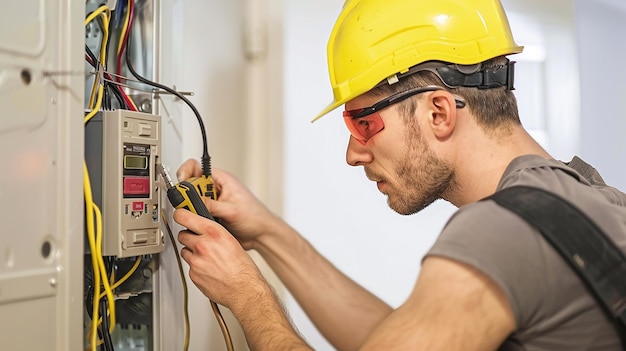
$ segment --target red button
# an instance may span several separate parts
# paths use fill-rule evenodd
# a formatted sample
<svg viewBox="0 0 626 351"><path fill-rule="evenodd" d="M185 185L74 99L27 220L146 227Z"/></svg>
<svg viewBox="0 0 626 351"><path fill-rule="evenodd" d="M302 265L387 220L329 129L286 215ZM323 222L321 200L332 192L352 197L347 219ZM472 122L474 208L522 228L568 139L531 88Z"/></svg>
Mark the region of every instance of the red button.
<svg viewBox="0 0 626 351"><path fill-rule="evenodd" d="M123 182L123 195L150 195L150 182L149 177L124 177Z"/></svg>
<svg viewBox="0 0 626 351"><path fill-rule="evenodd" d="M143 211L144 209L144 202L140 201L138 202L132 202L132 210L135 211Z"/></svg>

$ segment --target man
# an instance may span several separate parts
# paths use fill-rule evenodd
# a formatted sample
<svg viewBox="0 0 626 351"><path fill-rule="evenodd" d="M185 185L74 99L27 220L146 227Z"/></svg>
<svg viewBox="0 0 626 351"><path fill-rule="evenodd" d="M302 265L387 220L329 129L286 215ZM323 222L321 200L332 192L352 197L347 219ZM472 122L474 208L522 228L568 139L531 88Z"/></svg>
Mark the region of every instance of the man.
<svg viewBox="0 0 626 351"><path fill-rule="evenodd" d="M331 34L328 49L330 75L335 99L319 116L345 104L344 120L351 133L346 156L348 164L363 167L367 176L388 199L389 206L400 214L414 214L441 197L459 208L424 259L417 282L407 301L395 310L341 273L283 220L274 215L231 175L218 171L213 175L220 193L218 201L207 201L208 208L225 227L182 210L176 210L174 220L198 235L183 230L179 235L183 258L190 264L190 278L207 297L231 309L243 328L252 350L303 350L310 349L291 325L274 293L244 250L257 250L271 266L324 336L339 350L619 350L620 342L617 332L577 276L535 229L511 212L490 201L479 201L499 190L516 185L528 185L552 191L574 203L626 251L626 195L604 184L596 171L576 157L568 166L553 159L521 126L513 92L513 64L505 57L523 50L514 43L504 11L498 0L347 0ZM179 179L201 174L196 161L188 161L179 169Z"/></svg>

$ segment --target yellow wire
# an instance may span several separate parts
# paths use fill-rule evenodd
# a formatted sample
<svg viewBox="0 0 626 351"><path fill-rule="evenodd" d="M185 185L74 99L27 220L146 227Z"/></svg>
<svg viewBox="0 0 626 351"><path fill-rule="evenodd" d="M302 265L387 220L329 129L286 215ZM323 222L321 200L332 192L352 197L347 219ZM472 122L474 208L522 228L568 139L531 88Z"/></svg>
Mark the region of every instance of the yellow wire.
<svg viewBox="0 0 626 351"><path fill-rule="evenodd" d="M131 104L135 111L139 111L136 105L130 96L128 98L128 102Z"/></svg>
<svg viewBox="0 0 626 351"><path fill-rule="evenodd" d="M100 57L99 61L101 66L106 58L106 50L108 39L108 32L111 12L109 7L106 5L102 5L88 16L85 21L85 27L91 22L98 16L102 16L103 22L103 35L101 43ZM88 107L92 108L95 95L96 87L99 83L99 79L103 77L96 76L92 90ZM98 72L101 73L99 69Z"/></svg>
<svg viewBox="0 0 626 351"><path fill-rule="evenodd" d="M100 276L99 263L97 258L96 233L96 229L94 228L95 204L93 201L90 179L86 163L84 162L84 191L86 211L87 233L91 254L92 267L94 279L93 289L94 289L93 297L92 318L90 331L88 335L92 351L96 351L97 343L97 333L99 314L98 302L101 296L100 291ZM85 117L85 124L99 111L102 100L103 87L100 85L98 97L95 108Z"/></svg>
<svg viewBox="0 0 626 351"><path fill-rule="evenodd" d="M100 299L100 278L97 259L95 253L96 247L94 229L94 204L92 196L90 180L86 164L85 161L83 166L84 180L84 193L86 210L87 234L88 239L91 252L94 285L94 302L92 308L92 318L89 337L92 351L96 351L97 333L97 324L99 312L97 301Z"/></svg>
<svg viewBox="0 0 626 351"><path fill-rule="evenodd" d="M99 317L98 305L100 298L100 277L107 277L106 268L102 255L102 219L100 210L93 201L90 180L86 163L84 163L84 187L86 207L88 238L90 246L94 273L94 302L92 312L92 325L91 344L95 351L97 332L97 328ZM106 296L109 303L110 325L109 332L113 332L116 322L114 294L107 278L102 280ZM96 223L95 234L94 231L94 215Z"/></svg>
<svg viewBox="0 0 626 351"><path fill-rule="evenodd" d="M102 14L103 17L104 29L103 39L101 44L100 57L100 63L104 62L106 55L106 46L108 38L108 33L110 9L105 5L103 5L97 10L92 13L87 19L86 24L87 24L96 17L94 15L100 14L104 11L106 11L106 14ZM98 94L95 106L93 106L93 101L94 93L96 89L92 89L92 95L89 104L90 112L85 118L84 123L87 123L99 110L101 106L103 92L104 90L102 82L104 78L99 75L104 73L99 69L98 69L96 77L94 79L94 88L98 84Z"/></svg>
<svg viewBox="0 0 626 351"><path fill-rule="evenodd" d="M234 347L229 333L228 328L221 313L217 304L218 303L212 302L214 301L209 300L217 321L222 331L225 343L228 351L234 351Z"/></svg>
<svg viewBox="0 0 626 351"><path fill-rule="evenodd" d="M185 334L185 342L183 350L187 350L189 345L190 333L188 309L188 290L180 256L175 243L172 231L168 223L167 218L163 210L161 210L161 217L165 225L171 242L174 247L174 251L180 274L183 290L184 302L183 300L184 307L183 314L184 312ZM214 314L222 332L227 349L227 351L234 351L232 339L227 326L217 304L209 299Z"/></svg>
<svg viewBox="0 0 626 351"><path fill-rule="evenodd" d="M98 97L96 101L96 104L92 110L86 115L84 119L84 123L86 123L94 117L100 109L102 102L103 93L104 89L102 85L100 85L98 92Z"/></svg>
<svg viewBox="0 0 626 351"><path fill-rule="evenodd" d="M108 311L110 315L109 332L113 332L116 323L115 302L113 291L109 282L108 279L102 279L103 284L107 299L109 303ZM96 232L96 254L99 265L100 273L102 277L107 277L106 266L102 254L102 233L100 227L100 233ZM101 214L99 209L94 203L93 207L96 214L96 218L101 217Z"/></svg>
<svg viewBox="0 0 626 351"><path fill-rule="evenodd" d="M141 261L141 256L137 256L137 258L134 264L128 272L120 279L111 286L112 289L116 289L118 287L128 279L137 269Z"/></svg>
<svg viewBox="0 0 626 351"><path fill-rule="evenodd" d="M124 37L126 33L128 27L130 16L130 7L131 3L130 0L128 0L128 5L126 9L126 14L125 19L120 36L120 40L119 40L117 53L118 55L121 53L123 42Z"/></svg>
<svg viewBox="0 0 626 351"><path fill-rule="evenodd" d="M110 328L111 333L115 325L115 304L113 293L108 280L106 270L102 256L102 218L100 210L94 203L88 170L85 161L83 165L84 171L84 191L86 211L87 234L91 252L92 264L94 279L94 290L91 327L89 336L91 349L95 351L98 344L97 335L98 321L100 320L99 311L99 302L101 297L100 284L103 283L105 292L109 303L109 311L111 323ZM89 15L85 20L85 26L91 22L98 16L102 16L103 24L103 38L101 42L100 59L100 65L105 61L109 25L111 12L107 5L103 5ZM89 106L92 110L84 117L84 124L93 118L100 109L104 90L102 77L100 76L103 72L98 68L98 74L94 79L94 87L90 101ZM93 100L97 90L95 106Z"/></svg>
<svg viewBox="0 0 626 351"><path fill-rule="evenodd" d="M111 12L110 8L106 5L102 5L97 9L90 14L89 15L85 20L85 26L95 19L96 17L106 11L106 15L110 18Z"/></svg>

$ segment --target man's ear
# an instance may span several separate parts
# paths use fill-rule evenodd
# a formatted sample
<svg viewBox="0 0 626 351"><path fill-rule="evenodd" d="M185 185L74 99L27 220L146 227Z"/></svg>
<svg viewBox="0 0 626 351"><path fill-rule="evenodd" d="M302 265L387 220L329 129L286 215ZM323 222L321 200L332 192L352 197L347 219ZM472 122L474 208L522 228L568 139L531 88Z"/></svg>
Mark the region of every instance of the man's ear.
<svg viewBox="0 0 626 351"><path fill-rule="evenodd" d="M429 121L429 126L437 138L442 139L446 139L451 136L456 126L456 119L457 115L456 102L453 96L449 93L445 91L434 91L430 97L432 111Z"/></svg>

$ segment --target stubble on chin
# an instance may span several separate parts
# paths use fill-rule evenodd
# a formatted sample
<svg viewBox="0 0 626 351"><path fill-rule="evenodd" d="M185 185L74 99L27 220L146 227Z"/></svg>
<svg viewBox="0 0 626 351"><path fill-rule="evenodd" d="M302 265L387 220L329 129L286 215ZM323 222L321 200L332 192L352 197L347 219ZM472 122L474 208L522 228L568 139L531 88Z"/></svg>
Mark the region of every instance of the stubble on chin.
<svg viewBox="0 0 626 351"><path fill-rule="evenodd" d="M455 182L454 171L451 165L445 160L437 156L418 135L405 155L404 159L397 163L396 170L401 189L396 189L394 194L388 194L388 205L396 212L403 215L409 215L417 213L430 205L435 201L439 199L444 199L446 194L453 190Z"/></svg>

